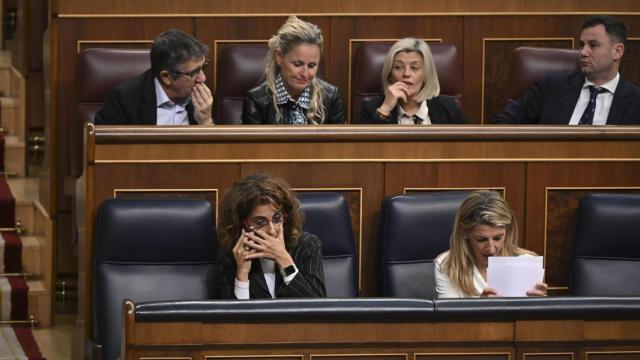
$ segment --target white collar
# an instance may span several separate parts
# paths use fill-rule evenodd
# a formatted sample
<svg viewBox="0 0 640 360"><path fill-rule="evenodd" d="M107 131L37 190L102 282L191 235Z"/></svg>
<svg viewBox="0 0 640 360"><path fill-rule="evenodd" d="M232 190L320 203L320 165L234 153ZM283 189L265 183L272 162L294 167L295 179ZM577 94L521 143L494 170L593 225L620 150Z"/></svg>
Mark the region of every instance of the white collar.
<svg viewBox="0 0 640 360"><path fill-rule="evenodd" d="M616 73L616 76L612 79L600 86L596 85L585 77L585 82L583 86L583 90L586 87L590 86L594 86L598 88L603 88L607 89L610 93L614 94L620 79L620 77L619 73Z"/></svg>
<svg viewBox="0 0 640 360"><path fill-rule="evenodd" d="M421 119L424 124L425 121L428 117L428 112L427 101L425 100L423 101L422 101L415 115L416 116ZM399 103L398 105L398 113L399 117L406 116L410 117L411 116L405 114L405 112L403 108Z"/></svg>
<svg viewBox="0 0 640 360"><path fill-rule="evenodd" d="M156 107L172 107L177 105L179 106L186 107L191 98L187 98L181 103L174 103L167 95L164 89L160 83L158 78L154 77L155 90L156 96Z"/></svg>

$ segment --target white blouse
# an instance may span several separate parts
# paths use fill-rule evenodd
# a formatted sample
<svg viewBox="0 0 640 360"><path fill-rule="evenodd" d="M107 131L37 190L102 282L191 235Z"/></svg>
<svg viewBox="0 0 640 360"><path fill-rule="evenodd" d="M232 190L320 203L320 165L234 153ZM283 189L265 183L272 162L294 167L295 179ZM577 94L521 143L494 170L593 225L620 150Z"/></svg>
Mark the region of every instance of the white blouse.
<svg viewBox="0 0 640 360"><path fill-rule="evenodd" d="M435 271L436 292L439 298L464 298L469 297L460 289L452 283L448 275L443 271L442 266L443 262L449 256L449 251L446 251L438 256L434 261ZM478 269L474 264L473 275L473 284L475 289L478 294L482 293L484 289L489 286L482 276ZM472 297L480 297L476 295Z"/></svg>

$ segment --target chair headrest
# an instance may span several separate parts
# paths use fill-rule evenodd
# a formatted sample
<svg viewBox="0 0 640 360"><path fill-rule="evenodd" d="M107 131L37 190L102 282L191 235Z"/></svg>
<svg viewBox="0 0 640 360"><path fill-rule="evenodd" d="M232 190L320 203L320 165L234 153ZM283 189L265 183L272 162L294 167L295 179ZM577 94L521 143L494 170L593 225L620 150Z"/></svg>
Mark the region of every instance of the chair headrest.
<svg viewBox="0 0 640 360"><path fill-rule="evenodd" d="M241 124L241 119L243 100L250 90L264 81L265 58L267 54L268 48L266 44L236 44L232 45L223 45L216 72L216 81L214 105L214 117L218 124Z"/></svg>
<svg viewBox="0 0 640 360"><path fill-rule="evenodd" d="M91 48L81 51L78 57L76 82L78 98L78 103L103 103L110 91L119 84L127 80L134 78L150 68L149 49L119 49Z"/></svg>
<svg viewBox="0 0 640 360"><path fill-rule="evenodd" d="M384 261L430 260L448 249L450 243L449 239L456 214L460 205L468 195L468 191L458 192L440 192L432 194L423 194L392 196L385 199L383 206L383 226L382 241Z"/></svg>
<svg viewBox="0 0 640 360"><path fill-rule="evenodd" d="M96 261L133 262L173 263L178 262L210 261L216 258L217 250L217 240L214 229L214 218L211 205L205 200L159 199L110 199L103 202L98 209L95 226L94 247Z"/></svg>
<svg viewBox="0 0 640 360"><path fill-rule="evenodd" d="M578 207L576 225L576 232L574 242L574 256L588 256L610 258L635 258L640 259L640 242L638 238L640 231L640 194L588 194L581 199Z"/></svg>
<svg viewBox="0 0 640 360"><path fill-rule="evenodd" d="M299 201L300 199L302 209L305 214L305 218L304 229L318 236L323 245L323 256L351 255L355 254L355 247L348 205L345 199L340 193L332 192L302 192L297 194Z"/></svg>
<svg viewBox="0 0 640 360"><path fill-rule="evenodd" d="M512 100L517 99L533 86L535 82L540 80L551 73L560 72L572 73L579 70L579 51L568 49L527 47L519 47L514 50L514 54L508 90L508 98Z"/></svg>

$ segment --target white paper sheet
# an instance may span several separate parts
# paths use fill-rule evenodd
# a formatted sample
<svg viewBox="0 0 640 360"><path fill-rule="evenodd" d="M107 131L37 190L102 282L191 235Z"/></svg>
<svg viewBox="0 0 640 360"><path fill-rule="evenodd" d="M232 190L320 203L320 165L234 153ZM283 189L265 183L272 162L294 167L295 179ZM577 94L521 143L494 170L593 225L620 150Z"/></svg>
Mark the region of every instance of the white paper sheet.
<svg viewBox="0 0 640 360"><path fill-rule="evenodd" d="M519 256L513 257L495 256L488 258L488 266L487 273L488 287L497 290L498 294L505 297L525 297L527 290L534 288L536 283L543 281L544 272L543 265L543 256Z"/></svg>

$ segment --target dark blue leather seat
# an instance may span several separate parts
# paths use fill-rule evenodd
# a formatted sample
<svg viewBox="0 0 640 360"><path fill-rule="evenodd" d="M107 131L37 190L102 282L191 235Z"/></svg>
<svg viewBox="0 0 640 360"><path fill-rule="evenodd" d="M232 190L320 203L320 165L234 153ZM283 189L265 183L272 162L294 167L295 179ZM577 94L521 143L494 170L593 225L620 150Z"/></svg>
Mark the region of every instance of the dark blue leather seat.
<svg viewBox="0 0 640 360"><path fill-rule="evenodd" d="M120 357L120 349L122 318L122 299L127 298L137 301L183 300L190 299L202 300L215 298L217 245L212 208L209 202L202 200L154 199L110 199L101 204L96 217L94 241L93 274L93 341L102 347L102 359L115 359Z"/></svg>
<svg viewBox="0 0 640 360"><path fill-rule="evenodd" d="M575 235L573 245L573 259L571 279L571 291L574 295L589 296L617 296L640 295L640 194L590 194L582 198L578 208Z"/></svg>
<svg viewBox="0 0 640 360"><path fill-rule="evenodd" d="M458 208L470 192L463 191L459 192L439 192L428 194L402 195L387 197L382 204L379 240L381 260L382 291L384 296L399 297L419 297L423 298L436 297L435 292L434 267L433 260L441 253L449 249L451 231Z"/></svg>
<svg viewBox="0 0 640 360"><path fill-rule="evenodd" d="M328 297L358 297L358 262L348 205L343 196L335 192L301 192L297 194L305 214L304 230L317 235L322 242L323 264L325 279L325 285Z"/></svg>

